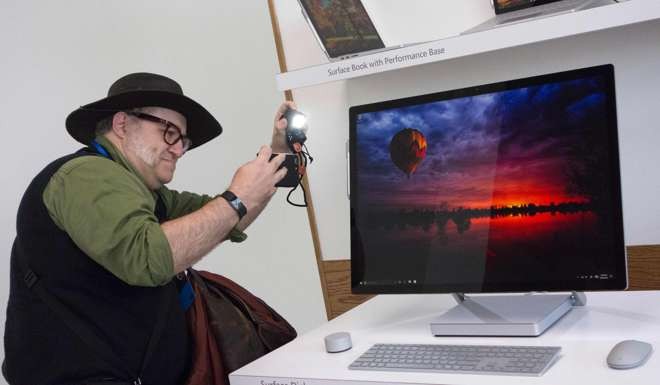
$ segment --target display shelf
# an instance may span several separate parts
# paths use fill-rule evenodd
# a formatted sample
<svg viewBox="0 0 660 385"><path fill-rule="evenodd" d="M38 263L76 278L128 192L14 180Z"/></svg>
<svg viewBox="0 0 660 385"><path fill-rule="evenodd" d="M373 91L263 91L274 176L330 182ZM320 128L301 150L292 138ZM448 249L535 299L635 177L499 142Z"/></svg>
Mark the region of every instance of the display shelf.
<svg viewBox="0 0 660 385"><path fill-rule="evenodd" d="M385 51L335 62L331 62L277 74L276 79L278 89L282 91L353 78L430 63L523 45L654 20L660 18L660 0L630 0L618 3L511 25L480 32L450 37L420 44Z"/></svg>

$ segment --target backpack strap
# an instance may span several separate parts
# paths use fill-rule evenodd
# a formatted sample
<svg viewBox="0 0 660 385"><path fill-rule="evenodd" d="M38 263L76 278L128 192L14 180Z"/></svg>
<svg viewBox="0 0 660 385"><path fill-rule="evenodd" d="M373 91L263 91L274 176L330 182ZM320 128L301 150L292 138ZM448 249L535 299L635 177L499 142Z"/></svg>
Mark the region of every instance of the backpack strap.
<svg viewBox="0 0 660 385"><path fill-rule="evenodd" d="M141 376L156 349L157 343L164 332L166 321L170 311L172 302L168 296L168 292L164 290L160 298L160 310L153 330L149 339L140 370L137 374L129 370L130 366L114 353L110 347L86 324L79 319L64 305L59 301L46 289L37 275L21 260L25 273L24 280L29 289L39 297L60 319L67 327L101 359L115 369L120 370L125 378L132 378L132 385L142 385Z"/></svg>
<svg viewBox="0 0 660 385"><path fill-rule="evenodd" d="M101 359L112 367L121 371L126 378L134 378L139 382L139 377L128 369L129 367L118 357L113 353L109 346L94 333L88 325L76 318L68 308L55 298L44 286L35 272L21 259L21 263L25 272L24 281L28 288L40 298L48 307L67 327Z"/></svg>

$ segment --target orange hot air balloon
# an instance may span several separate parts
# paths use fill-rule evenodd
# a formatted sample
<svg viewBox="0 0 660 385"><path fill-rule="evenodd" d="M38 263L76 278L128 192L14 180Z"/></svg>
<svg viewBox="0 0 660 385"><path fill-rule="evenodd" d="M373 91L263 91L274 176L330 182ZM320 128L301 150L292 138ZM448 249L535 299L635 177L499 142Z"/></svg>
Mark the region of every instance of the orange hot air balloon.
<svg viewBox="0 0 660 385"><path fill-rule="evenodd" d="M427 148L427 142L425 137L419 130L411 128L405 128L394 135L390 143L390 153L391 159L395 165L405 173L408 177L415 172L416 168L425 157Z"/></svg>

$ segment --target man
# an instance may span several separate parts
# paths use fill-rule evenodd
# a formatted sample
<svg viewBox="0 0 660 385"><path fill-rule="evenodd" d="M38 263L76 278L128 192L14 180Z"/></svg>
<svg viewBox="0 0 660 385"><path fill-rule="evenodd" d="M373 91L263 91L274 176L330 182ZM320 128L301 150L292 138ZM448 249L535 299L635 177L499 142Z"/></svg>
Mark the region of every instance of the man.
<svg viewBox="0 0 660 385"><path fill-rule="evenodd" d="M183 94L179 84L167 77L148 73L135 73L120 78L110 88L107 97L74 110L66 120L67 132L88 147L53 162L37 175L28 188L20 204L17 221L17 235L12 249L10 293L5 333L5 359L2 371L10 384L183 384L190 361L188 333L185 321L185 297L179 298L180 289L186 285L175 277L225 240L240 241L246 238L243 231L263 210L276 190L275 184L286 175L286 168L278 169L285 157L282 153L269 161L272 151L286 152L283 112L291 103L283 103L276 115L271 147L262 146L257 157L237 170L226 192L216 197L170 190L164 186L172 180L177 162L185 153L218 136L222 131L221 125L205 108Z"/></svg>

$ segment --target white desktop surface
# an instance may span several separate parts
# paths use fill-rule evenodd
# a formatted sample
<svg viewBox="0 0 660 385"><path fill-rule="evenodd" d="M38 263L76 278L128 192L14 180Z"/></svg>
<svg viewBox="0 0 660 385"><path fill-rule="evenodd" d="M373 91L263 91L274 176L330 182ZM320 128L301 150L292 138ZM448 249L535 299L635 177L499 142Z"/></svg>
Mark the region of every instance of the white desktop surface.
<svg viewBox="0 0 660 385"><path fill-rule="evenodd" d="M229 376L231 385L250 385L409 384L477 384L500 385L529 384L580 385L633 384L660 384L660 292L652 291L632 292L587 292L587 306L574 308L540 337L432 337L428 324L432 318L454 306L456 302L448 295L380 295L236 371ZM404 372L355 371L347 368L350 363L376 343L466 344L539 345L562 346L561 356L542 377ZM606 366L605 358L614 344L625 339L637 339L652 343L655 351L645 365L630 370L614 370ZM346 352L330 354L324 351L323 336L340 331L350 332L354 347Z"/></svg>

